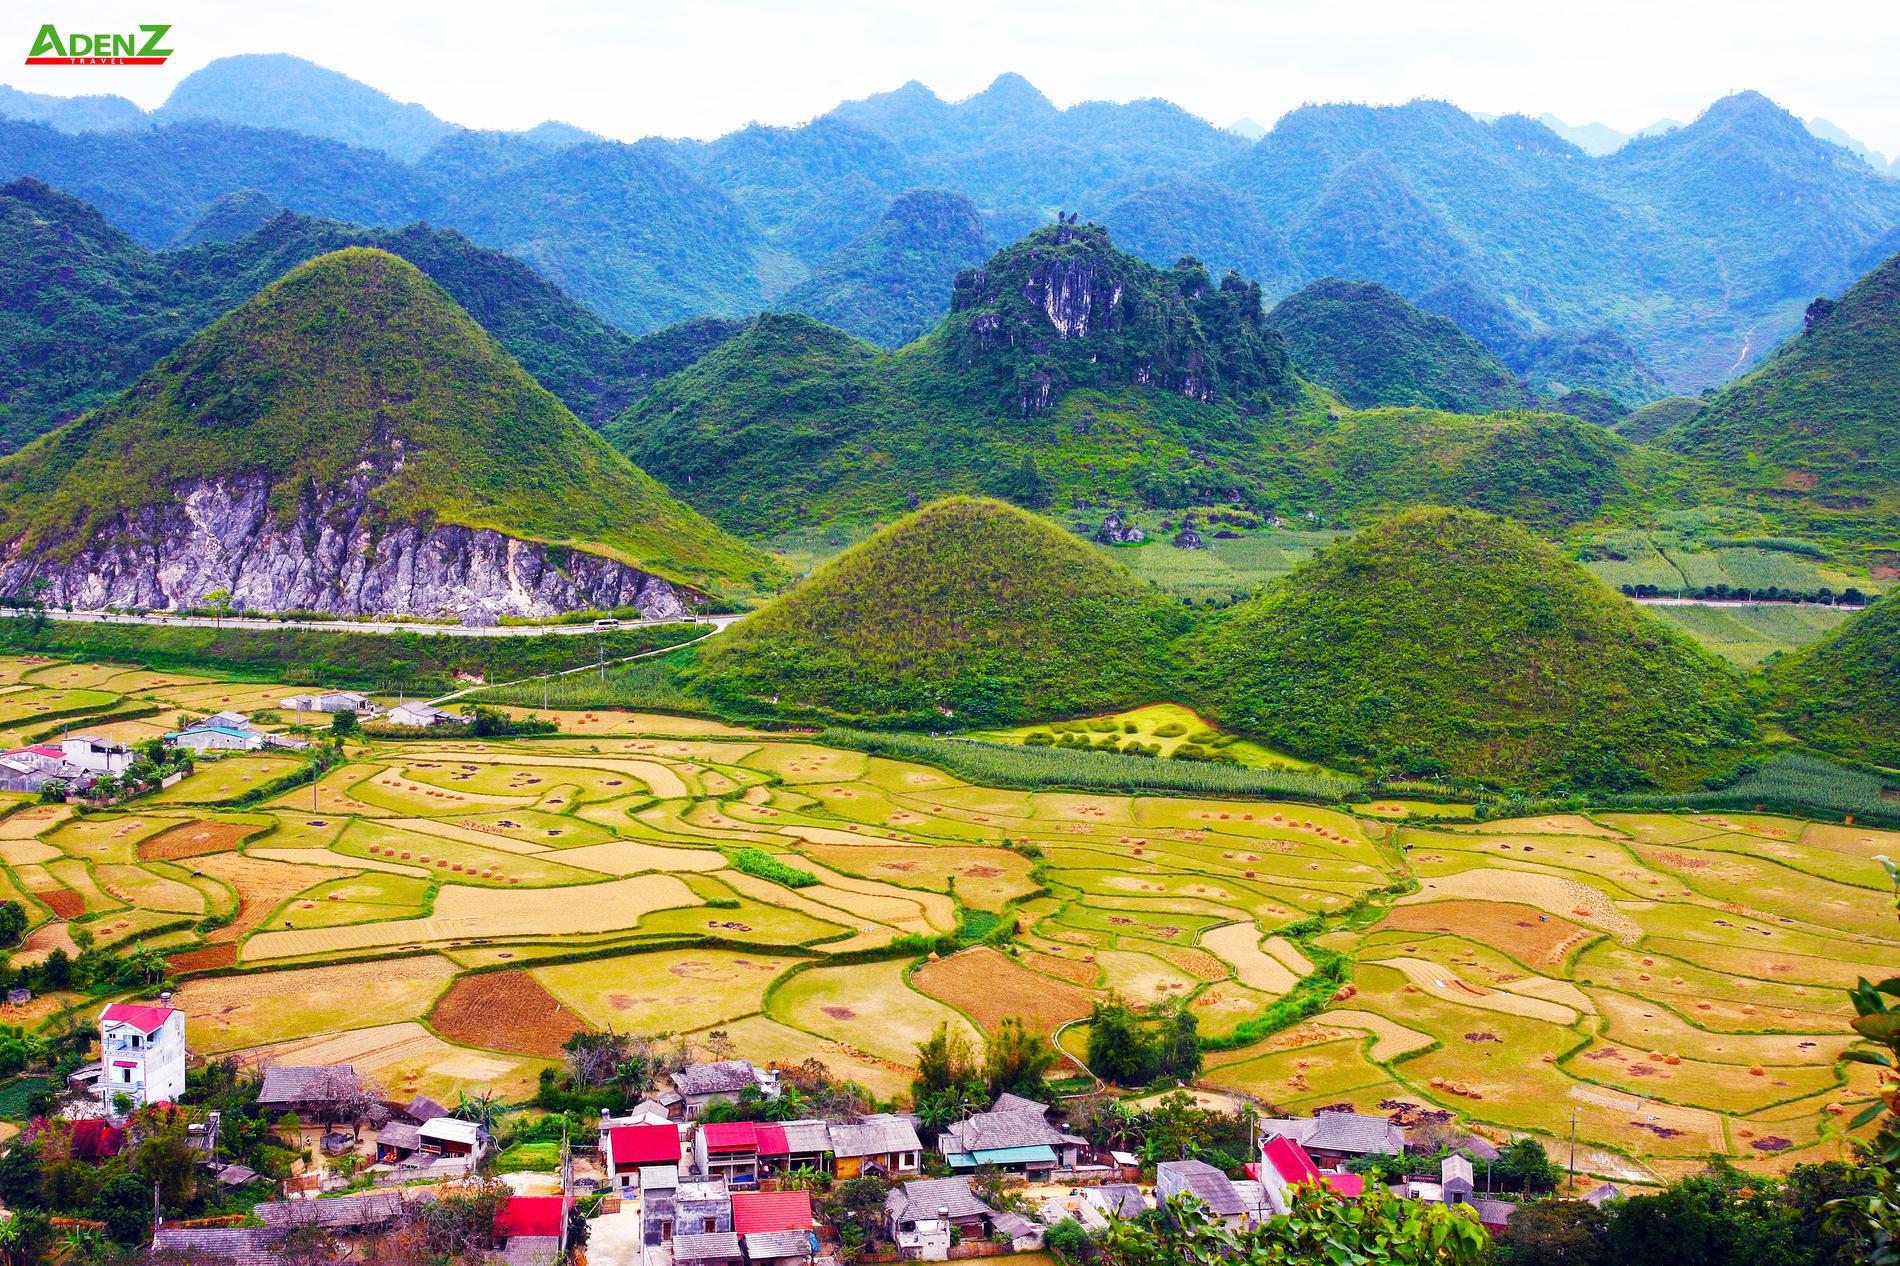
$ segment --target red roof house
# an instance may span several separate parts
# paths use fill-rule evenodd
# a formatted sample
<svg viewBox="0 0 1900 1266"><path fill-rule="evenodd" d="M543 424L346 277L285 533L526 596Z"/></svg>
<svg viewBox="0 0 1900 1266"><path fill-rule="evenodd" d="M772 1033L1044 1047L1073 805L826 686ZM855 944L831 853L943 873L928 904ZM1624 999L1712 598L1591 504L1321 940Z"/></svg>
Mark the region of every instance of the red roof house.
<svg viewBox="0 0 1900 1266"><path fill-rule="evenodd" d="M786 1231L809 1231L815 1223L810 1195L807 1191L778 1191L774 1192L738 1192L731 1195L734 1232L740 1235Z"/></svg>
<svg viewBox="0 0 1900 1266"><path fill-rule="evenodd" d="M102 1015L102 1022L108 1024L126 1024L148 1034L161 1028L174 1012L173 1008L160 1005L115 1003L107 1006Z"/></svg>
<svg viewBox="0 0 1900 1266"><path fill-rule="evenodd" d="M701 1126L701 1136L708 1152L719 1153L744 1152L755 1152L759 1150L758 1126L752 1122L739 1121L711 1123Z"/></svg>
<svg viewBox="0 0 1900 1266"><path fill-rule="evenodd" d="M677 1164L681 1158L681 1147L678 1129L674 1125L647 1124L612 1127L609 1131L610 1162L617 1168Z"/></svg>
<svg viewBox="0 0 1900 1266"><path fill-rule="evenodd" d="M1343 1197L1357 1199L1365 1193L1366 1181L1362 1174L1335 1172L1321 1174L1327 1186Z"/></svg>
<svg viewBox="0 0 1900 1266"><path fill-rule="evenodd" d="M757 1151L763 1157L782 1157L790 1155L790 1148L786 1129L781 1125L758 1124L756 1128Z"/></svg>
<svg viewBox="0 0 1900 1266"><path fill-rule="evenodd" d="M115 1157L123 1148L125 1141L125 1131L100 1118L76 1120L71 1125L71 1157L80 1161L97 1161Z"/></svg>
<svg viewBox="0 0 1900 1266"><path fill-rule="evenodd" d="M1292 1186L1306 1181L1318 1185L1323 1181L1317 1167L1298 1142L1284 1137L1273 1137L1263 1145L1263 1159L1285 1185Z"/></svg>
<svg viewBox="0 0 1900 1266"><path fill-rule="evenodd" d="M559 1196L535 1197L517 1197L507 1200L495 1218L495 1233L504 1240L515 1237L559 1237L566 1214L564 1198Z"/></svg>

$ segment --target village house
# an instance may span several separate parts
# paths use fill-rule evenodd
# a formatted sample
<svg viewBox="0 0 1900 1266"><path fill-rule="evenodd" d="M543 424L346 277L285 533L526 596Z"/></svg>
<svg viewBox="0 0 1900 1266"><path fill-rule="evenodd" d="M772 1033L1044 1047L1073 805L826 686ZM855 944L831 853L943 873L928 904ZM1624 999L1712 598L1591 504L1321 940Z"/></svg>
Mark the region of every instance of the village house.
<svg viewBox="0 0 1900 1266"><path fill-rule="evenodd" d="M1203 1161L1190 1159L1161 1162L1156 1168L1155 1198L1158 1206L1183 1196L1192 1196L1204 1204L1211 1215L1225 1225L1238 1228L1257 1223L1262 1213L1261 1201L1249 1201L1222 1171Z"/></svg>
<svg viewBox="0 0 1900 1266"><path fill-rule="evenodd" d="M920 1173L923 1147L910 1118L893 1114L874 1114L846 1123L834 1123L829 1128L829 1144L837 1178L845 1179L869 1175L891 1178L899 1178Z"/></svg>
<svg viewBox="0 0 1900 1266"><path fill-rule="evenodd" d="M745 1090L754 1089L765 1099L777 1099L779 1095L779 1078L776 1072L758 1069L748 1060L729 1060L710 1063L690 1065L673 1075L674 1086L681 1099L685 1119L696 1120L707 1104L718 1098L736 1103Z"/></svg>
<svg viewBox="0 0 1900 1266"><path fill-rule="evenodd" d="M231 1266L275 1266L293 1261L284 1245L285 1232L263 1227L186 1227L160 1226L155 1229L150 1256L159 1260L198 1263L208 1266L227 1263Z"/></svg>
<svg viewBox="0 0 1900 1266"><path fill-rule="evenodd" d="M177 1101L184 1094L187 1058L184 1011L169 1006L170 994L164 994L157 1005L117 1003L106 1006L99 1017L102 1073L99 1083L102 1109L110 1115L120 1094L128 1097L134 1107Z"/></svg>
<svg viewBox="0 0 1900 1266"><path fill-rule="evenodd" d="M115 778L130 768L135 755L127 745L90 735L62 738L60 748L64 761L84 773Z"/></svg>
<svg viewBox="0 0 1900 1266"><path fill-rule="evenodd" d="M671 1123L613 1124L611 1118L604 1117L599 1152L608 1183L623 1194L637 1191L642 1170L652 1166L677 1166L682 1156L681 1142L678 1128Z"/></svg>
<svg viewBox="0 0 1900 1266"><path fill-rule="evenodd" d="M824 1121L807 1119L759 1127L759 1156L761 1171L763 1175L780 1175L802 1169L824 1173L832 1170L832 1127Z"/></svg>
<svg viewBox="0 0 1900 1266"><path fill-rule="evenodd" d="M558 1258L564 1239L564 1228L569 1206L564 1196L513 1196L495 1213L494 1224L495 1239L499 1242L501 1260L512 1266L552 1266Z"/></svg>
<svg viewBox="0 0 1900 1266"><path fill-rule="evenodd" d="M804 1191L734 1193L732 1200L733 1230L739 1237L744 1255L751 1266L808 1266L816 1246L813 1231L815 1221L810 1194Z"/></svg>
<svg viewBox="0 0 1900 1266"><path fill-rule="evenodd" d="M673 1165L654 1165L640 1168L637 1185L640 1199L642 1242L649 1246L660 1246L672 1240L677 1216L677 1190L679 1186L678 1167Z"/></svg>
<svg viewBox="0 0 1900 1266"><path fill-rule="evenodd" d="M42 745L0 752L0 791L21 792L38 794L47 781L77 779L82 772L76 767L67 765L58 746Z"/></svg>
<svg viewBox="0 0 1900 1266"><path fill-rule="evenodd" d="M744 1266L744 1258L739 1236L731 1231L676 1235L672 1247L672 1259L676 1266Z"/></svg>
<svg viewBox="0 0 1900 1266"><path fill-rule="evenodd" d="M280 700L280 706L288 711L332 713L351 711L364 718L380 715L381 709L365 694L353 691L332 691L313 695L309 694L288 696Z"/></svg>
<svg viewBox="0 0 1900 1266"><path fill-rule="evenodd" d="M672 1236L732 1231L732 1209L731 1194L725 1182L717 1180L679 1181L672 1196Z"/></svg>
<svg viewBox="0 0 1900 1266"><path fill-rule="evenodd" d="M1302 1185L1325 1186L1348 1198L1356 1198L1364 1193L1363 1176L1347 1173L1326 1173L1321 1171L1300 1143L1276 1134L1263 1143L1260 1164L1247 1166L1247 1172L1260 1184L1264 1197L1265 1213L1283 1217L1290 1209L1295 1189Z"/></svg>
<svg viewBox="0 0 1900 1266"><path fill-rule="evenodd" d="M885 1198L885 1217L888 1236L905 1257L935 1261L947 1260L953 1243L986 1239L996 1212L974 1194L968 1177L915 1180L893 1188Z"/></svg>
<svg viewBox="0 0 1900 1266"><path fill-rule="evenodd" d="M939 1136L939 1149L952 1169L963 1170L991 1167L1033 1178L1047 1178L1055 1168L1075 1169L1087 1141L1062 1131L1048 1121L1047 1106L1011 1094L1000 1095L990 1110L955 1123Z"/></svg>
<svg viewBox="0 0 1900 1266"><path fill-rule="evenodd" d="M1406 1132L1402 1127L1383 1117L1346 1112L1321 1112L1310 1118L1265 1118L1258 1123L1257 1135L1262 1141L1278 1135L1300 1143L1314 1163L1322 1169L1336 1168L1366 1155L1402 1156L1406 1146Z"/></svg>
<svg viewBox="0 0 1900 1266"><path fill-rule="evenodd" d="M420 701L400 703L388 712L385 719L389 724L415 728L425 728L447 723L460 723L466 719L462 716Z"/></svg>
<svg viewBox="0 0 1900 1266"><path fill-rule="evenodd" d="M749 1187L757 1185L759 1174L759 1134L762 1127L753 1121L706 1123L695 1132L693 1145L696 1173L721 1180L731 1187Z"/></svg>
<svg viewBox="0 0 1900 1266"><path fill-rule="evenodd" d="M1453 1153L1442 1160L1438 1175L1408 1175L1406 1179L1391 1186L1392 1193L1405 1199L1452 1205L1469 1205L1487 1230L1495 1234L1506 1229L1516 1206L1510 1202L1484 1198L1477 1193L1472 1162L1464 1155Z"/></svg>
<svg viewBox="0 0 1900 1266"><path fill-rule="evenodd" d="M348 1119L363 1107L364 1095L359 1077L350 1064L306 1066L274 1065L264 1069L257 1103L260 1110L273 1117L293 1112L305 1126L326 1127L341 1123L356 1124Z"/></svg>
<svg viewBox="0 0 1900 1266"><path fill-rule="evenodd" d="M216 751L255 751L265 746L266 738L262 731L215 723L203 722L164 736L165 742L171 746L201 754Z"/></svg>

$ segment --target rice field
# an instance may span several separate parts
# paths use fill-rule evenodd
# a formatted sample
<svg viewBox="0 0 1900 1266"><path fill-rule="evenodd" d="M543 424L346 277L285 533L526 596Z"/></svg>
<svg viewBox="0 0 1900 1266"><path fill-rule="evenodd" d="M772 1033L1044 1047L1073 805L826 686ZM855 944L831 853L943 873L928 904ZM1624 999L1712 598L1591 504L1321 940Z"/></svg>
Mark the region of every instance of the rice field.
<svg viewBox="0 0 1900 1266"><path fill-rule="evenodd" d="M1900 835L1843 821L1877 790L1788 756L1764 765L1717 808L1662 799L1477 824L1432 824L1455 807L1402 798L1342 806L1323 772L1206 766L894 736L760 734L688 718L582 707L546 740L355 742L321 781L255 804L247 794L297 763L279 754L218 759L167 793L94 813L0 799L0 896L22 901L32 922L21 961L66 949L81 928L108 946L153 938L170 961L198 1052L353 1062L389 1087L444 1096L482 1083L521 1097L578 1026L706 1041L721 1030L743 1057L794 1064L813 1057L885 1097L906 1093L918 1043L943 1022L974 1040L1014 1016L1047 1035L1110 996L1187 1008L1211 1046L1203 1085L1296 1112L1333 1104L1444 1109L1486 1129L1565 1137L1575 1108L1580 1157L1607 1176L1665 1175L1714 1150L1755 1171L1816 1155L1819 1110L1848 1093L1845 989L1858 977L1900 975L1900 938L1877 855L1900 856ZM285 689L129 669L0 660L0 700L59 690L182 710L273 699ZM1821 780L1842 808L1827 821L1776 814L1777 789ZM735 868L737 850L753 847L818 881L796 890ZM1014 943L953 950L950 937L1014 924ZM1186 725L1193 714L1161 704L1132 716L1137 728ZM1317 1010L1277 1029L1260 1023L1301 998Z"/></svg>

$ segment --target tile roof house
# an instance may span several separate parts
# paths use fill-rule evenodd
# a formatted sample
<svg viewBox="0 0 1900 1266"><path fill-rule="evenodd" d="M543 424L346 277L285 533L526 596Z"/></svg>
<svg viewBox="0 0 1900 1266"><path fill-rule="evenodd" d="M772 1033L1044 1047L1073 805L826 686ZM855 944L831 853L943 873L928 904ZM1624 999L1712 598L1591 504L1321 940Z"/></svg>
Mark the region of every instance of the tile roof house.
<svg viewBox="0 0 1900 1266"><path fill-rule="evenodd" d="M757 1069L749 1060L728 1060L688 1066L673 1075L674 1086L682 1101L685 1115L689 1119L695 1119L706 1105L717 1097L735 1101L748 1089L755 1089L766 1099L776 1099L779 1094L779 1078L776 1072Z"/></svg>
<svg viewBox="0 0 1900 1266"><path fill-rule="evenodd" d="M1258 1123L1259 1136L1262 1140L1278 1135L1298 1141L1318 1165L1325 1168L1336 1167L1357 1157L1373 1154L1402 1156L1406 1143L1406 1130L1386 1118L1346 1112L1323 1112L1308 1118L1266 1118Z"/></svg>
<svg viewBox="0 0 1900 1266"><path fill-rule="evenodd" d="M274 1065L265 1068L257 1101L259 1107L269 1113L295 1112L309 1124L328 1123L323 1113L332 1112L338 1104L361 1095L361 1083L352 1065L347 1064L306 1066Z"/></svg>
<svg viewBox="0 0 1900 1266"><path fill-rule="evenodd" d="M807 1266L813 1255L813 1237L809 1231L785 1231L742 1233L739 1237L747 1262L752 1266Z"/></svg>
<svg viewBox="0 0 1900 1266"><path fill-rule="evenodd" d="M845 1179L871 1174L893 1177L917 1174L921 1167L923 1146L910 1117L884 1113L860 1117L853 1121L833 1124L829 1127L829 1147L834 1157L837 1177Z"/></svg>
<svg viewBox="0 0 1900 1266"><path fill-rule="evenodd" d="M951 1246L951 1227L955 1227L964 1239L985 1238L996 1212L974 1194L968 1177L915 1180L893 1188L885 1197L885 1217L889 1236L903 1253L926 1260L946 1260Z"/></svg>
<svg viewBox="0 0 1900 1266"><path fill-rule="evenodd" d="M988 1112L976 1114L952 1125L939 1137L939 1149L953 1169L973 1169L984 1165L1027 1175L1046 1175L1056 1167L1074 1168L1086 1141L1065 1133L1049 1122L1044 1106L1012 1096L1003 1096Z"/></svg>
<svg viewBox="0 0 1900 1266"><path fill-rule="evenodd" d="M219 1228L159 1226L155 1231L150 1250L153 1259L160 1262L174 1261L190 1263L194 1266L282 1266L292 1260L283 1247L283 1233L266 1228L225 1227Z"/></svg>
<svg viewBox="0 0 1900 1266"><path fill-rule="evenodd" d="M1250 1205L1223 1172L1203 1161L1190 1159L1162 1162L1156 1168L1155 1196L1158 1207L1184 1196L1192 1196L1206 1206L1213 1216L1229 1226L1243 1226L1257 1210Z"/></svg>
<svg viewBox="0 0 1900 1266"><path fill-rule="evenodd" d="M281 1230L296 1227L318 1227L334 1231L358 1231L388 1226L403 1218L414 1201L435 1199L435 1193L431 1188L416 1188L380 1191L318 1200L290 1200L262 1202L255 1207L253 1214L269 1228Z"/></svg>
<svg viewBox="0 0 1900 1266"><path fill-rule="evenodd" d="M678 1264L690 1263L694 1266L743 1266L744 1258L738 1234L729 1231L674 1236L672 1250L673 1261Z"/></svg>
<svg viewBox="0 0 1900 1266"><path fill-rule="evenodd" d="M781 1174L802 1167L828 1173L832 1168L832 1128L826 1121L810 1119L784 1122L759 1129L759 1155L762 1172L769 1174Z"/></svg>

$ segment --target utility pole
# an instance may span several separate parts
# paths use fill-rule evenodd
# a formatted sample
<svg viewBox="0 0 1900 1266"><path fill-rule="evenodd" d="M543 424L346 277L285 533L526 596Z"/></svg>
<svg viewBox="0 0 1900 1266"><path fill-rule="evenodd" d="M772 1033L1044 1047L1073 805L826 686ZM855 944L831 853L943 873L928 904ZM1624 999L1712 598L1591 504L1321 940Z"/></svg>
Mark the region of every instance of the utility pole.
<svg viewBox="0 0 1900 1266"><path fill-rule="evenodd" d="M1576 1129L1578 1110L1573 1107L1570 1126L1569 1165L1569 1180L1571 1188L1574 1189L1576 1164Z"/></svg>
<svg viewBox="0 0 1900 1266"><path fill-rule="evenodd" d="M561 1149L560 1171L561 1175L561 1213L557 1261L565 1261L568 1247L569 1194L571 1189L572 1169L572 1157L568 1132L564 1122Z"/></svg>

